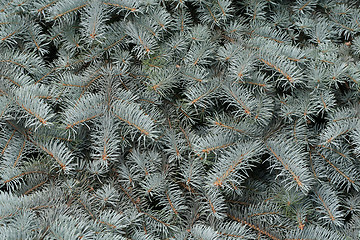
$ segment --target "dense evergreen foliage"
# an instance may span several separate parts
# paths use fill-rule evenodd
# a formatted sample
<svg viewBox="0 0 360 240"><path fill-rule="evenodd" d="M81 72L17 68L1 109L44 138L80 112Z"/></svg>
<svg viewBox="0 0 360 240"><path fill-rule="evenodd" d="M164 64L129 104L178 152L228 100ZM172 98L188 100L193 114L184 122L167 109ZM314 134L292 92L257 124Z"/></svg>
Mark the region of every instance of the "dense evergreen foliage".
<svg viewBox="0 0 360 240"><path fill-rule="evenodd" d="M128 239L138 240L223 239L287 239L342 240L360 239L360 110L359 106L360 76L360 7L357 1L303 0L292 1L270 0L0 0L0 239L12 240L27 239L97 240Z"/></svg>

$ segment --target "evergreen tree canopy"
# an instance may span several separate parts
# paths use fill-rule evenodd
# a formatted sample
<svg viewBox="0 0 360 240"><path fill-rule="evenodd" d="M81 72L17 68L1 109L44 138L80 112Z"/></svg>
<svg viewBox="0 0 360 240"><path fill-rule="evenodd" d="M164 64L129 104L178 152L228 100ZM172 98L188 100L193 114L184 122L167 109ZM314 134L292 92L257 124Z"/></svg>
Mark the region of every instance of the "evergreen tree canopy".
<svg viewBox="0 0 360 240"><path fill-rule="evenodd" d="M297 239L328 240L360 239L360 49L360 9L358 1L306 0L287 1L283 0L0 0L0 240L32 239L93 240L215 240L256 239L293 240Z"/></svg>

